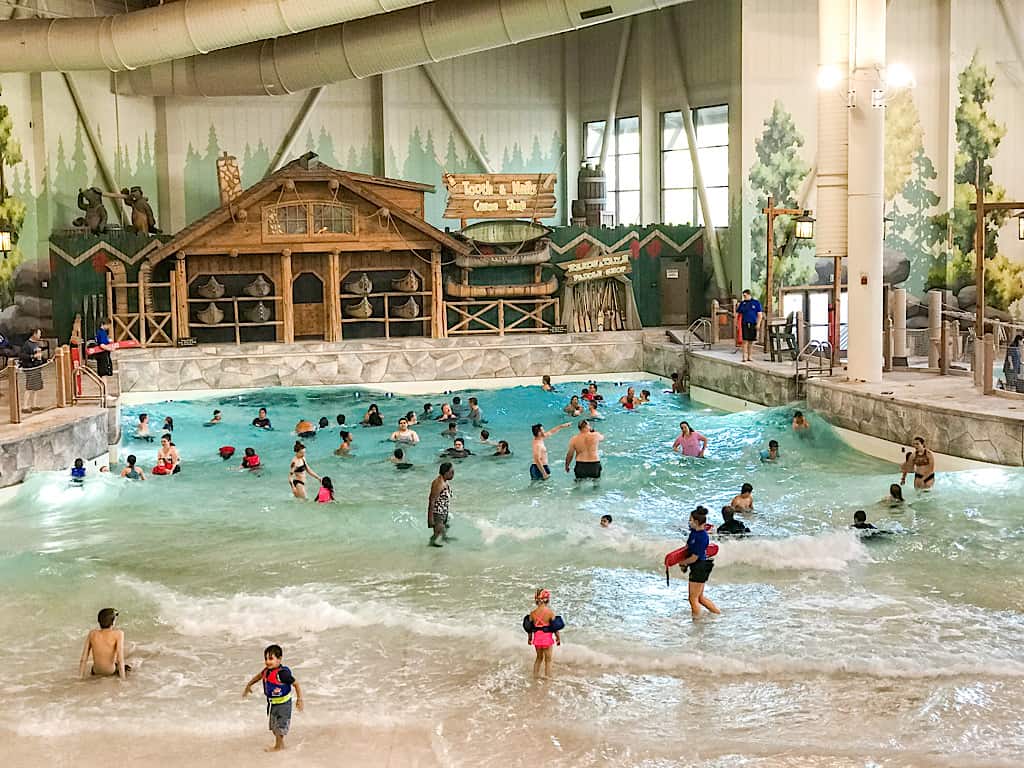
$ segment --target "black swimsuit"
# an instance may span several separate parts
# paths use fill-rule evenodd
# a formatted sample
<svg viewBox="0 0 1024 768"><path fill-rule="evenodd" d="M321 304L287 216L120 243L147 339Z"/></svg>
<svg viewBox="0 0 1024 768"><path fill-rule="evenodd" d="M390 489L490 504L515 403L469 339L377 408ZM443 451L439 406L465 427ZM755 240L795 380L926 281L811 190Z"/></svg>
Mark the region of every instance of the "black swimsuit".
<svg viewBox="0 0 1024 768"><path fill-rule="evenodd" d="M295 467L292 471L292 475L297 475L301 473L305 473L307 470L307 465L304 463L299 466ZM304 485L304 480L294 477L290 480L293 487L297 485Z"/></svg>

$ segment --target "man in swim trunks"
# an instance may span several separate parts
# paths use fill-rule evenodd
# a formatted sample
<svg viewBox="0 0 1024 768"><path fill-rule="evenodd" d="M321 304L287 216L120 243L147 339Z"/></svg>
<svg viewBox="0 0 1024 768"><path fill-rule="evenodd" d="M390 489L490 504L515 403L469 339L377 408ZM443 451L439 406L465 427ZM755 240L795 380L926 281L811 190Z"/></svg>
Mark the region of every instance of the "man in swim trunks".
<svg viewBox="0 0 1024 768"><path fill-rule="evenodd" d="M125 680L130 667L125 664L124 655L125 636L123 631L112 627L119 613L114 609L106 608L99 611L97 618L100 628L91 630L87 636L80 661L80 677L85 678L90 654L93 662L90 674L100 676L119 676L121 680Z"/></svg>
<svg viewBox="0 0 1024 768"><path fill-rule="evenodd" d="M753 512L753 499L752 495L753 487L750 483L744 483L741 487L741 492L733 498L729 505L733 511L740 512Z"/></svg>
<svg viewBox="0 0 1024 768"><path fill-rule="evenodd" d="M752 298L751 292L748 288L742 292L742 300L737 307L737 320L741 326L742 338L743 362L751 361L751 353L753 345L757 338L757 331L763 317L763 311L760 302Z"/></svg>
<svg viewBox="0 0 1024 768"><path fill-rule="evenodd" d="M601 475L602 468L598 453L598 447L604 436L593 428L585 418L579 422L577 435L570 439L565 460L565 471L569 473L574 456L576 460L574 472L577 481L587 479L598 480Z"/></svg>
<svg viewBox="0 0 1024 768"><path fill-rule="evenodd" d="M546 480L550 475L550 469L548 463L548 454L545 439L570 426L569 421L557 426L548 432L544 430L542 424L533 424L532 429L533 439L532 454L533 462L530 466L530 475L532 480Z"/></svg>

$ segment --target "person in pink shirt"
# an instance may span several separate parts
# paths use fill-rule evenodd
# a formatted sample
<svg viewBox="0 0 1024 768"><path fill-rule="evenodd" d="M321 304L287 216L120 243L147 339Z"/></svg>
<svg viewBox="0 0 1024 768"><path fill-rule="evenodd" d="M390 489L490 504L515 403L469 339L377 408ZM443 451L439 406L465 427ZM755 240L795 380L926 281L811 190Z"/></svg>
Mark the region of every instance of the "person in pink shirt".
<svg viewBox="0 0 1024 768"><path fill-rule="evenodd" d="M706 437L700 433L692 430L688 422L684 421L680 423L680 434L676 439L672 446L673 452L679 452L684 456L690 456L703 458L708 445L708 441Z"/></svg>

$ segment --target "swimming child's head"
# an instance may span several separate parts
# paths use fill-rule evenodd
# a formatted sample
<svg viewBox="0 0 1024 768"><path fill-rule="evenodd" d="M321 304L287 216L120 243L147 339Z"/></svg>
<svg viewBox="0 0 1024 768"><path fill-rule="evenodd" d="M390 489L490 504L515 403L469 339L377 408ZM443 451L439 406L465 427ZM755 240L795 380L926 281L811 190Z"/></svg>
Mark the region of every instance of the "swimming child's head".
<svg viewBox="0 0 1024 768"><path fill-rule="evenodd" d="M146 413L141 413L139 416L139 423L142 424L146 423L148 420L148 414Z"/></svg>
<svg viewBox="0 0 1024 768"><path fill-rule="evenodd" d="M129 467L134 467L137 462L137 457L133 454L128 455L126 460Z"/></svg>
<svg viewBox="0 0 1024 768"><path fill-rule="evenodd" d="M405 456L405 451L401 448L396 448L393 452L393 457L398 460L403 460Z"/></svg>
<svg viewBox="0 0 1024 768"><path fill-rule="evenodd" d="M550 385L551 383L551 379L550 375L543 375L542 378L542 384Z"/></svg>
<svg viewBox="0 0 1024 768"><path fill-rule="evenodd" d="M103 629L108 629L112 627L118 615L118 611L112 608L104 608L98 612L97 619L99 626Z"/></svg>
<svg viewBox="0 0 1024 768"><path fill-rule="evenodd" d="M272 644L265 648L264 653L265 665L269 668L275 668L281 665L281 661L283 657L283 650L280 645Z"/></svg>
<svg viewBox="0 0 1024 768"><path fill-rule="evenodd" d="M490 432L486 429L482 429L480 433L480 436L482 440L488 440L490 436Z"/></svg>
<svg viewBox="0 0 1024 768"><path fill-rule="evenodd" d="M247 457L251 457L256 455L254 448L250 447L246 447L244 450L244 455Z"/></svg>
<svg viewBox="0 0 1024 768"><path fill-rule="evenodd" d="M779 444L777 440L770 440L768 446L770 450L778 450L779 448Z"/></svg>
<svg viewBox="0 0 1024 768"><path fill-rule="evenodd" d="M510 447L508 442L504 440L498 442L499 453L504 454L511 454Z"/></svg>
<svg viewBox="0 0 1024 768"><path fill-rule="evenodd" d="M541 588L536 591L535 596L535 601L538 605L543 604L548 604L551 598L551 594L549 590Z"/></svg>
<svg viewBox="0 0 1024 768"><path fill-rule="evenodd" d="M345 430L341 430L339 434L342 441L346 443L351 442L352 438L351 432Z"/></svg>
<svg viewBox="0 0 1024 768"><path fill-rule="evenodd" d="M221 410L218 409L214 409L213 414L215 417L220 415L221 414Z"/></svg>
<svg viewBox="0 0 1024 768"><path fill-rule="evenodd" d="M741 494L745 494L752 493L754 487L749 483L743 483L741 487Z"/></svg>
<svg viewBox="0 0 1024 768"><path fill-rule="evenodd" d="M612 524L613 520L612 515L606 514L601 516L600 521L600 526L603 528L607 528Z"/></svg>
<svg viewBox="0 0 1024 768"><path fill-rule="evenodd" d="M318 427L321 429L327 428L329 425L329 420L325 417L321 417L318 423Z"/></svg>
<svg viewBox="0 0 1024 768"><path fill-rule="evenodd" d="M74 467L79 469L84 467L84 463L83 459L79 458L74 459Z"/></svg>
<svg viewBox="0 0 1024 768"><path fill-rule="evenodd" d="M902 489L900 485L896 483L890 484L890 497L894 500L903 501Z"/></svg>
<svg viewBox="0 0 1024 768"><path fill-rule="evenodd" d="M862 510L857 510L854 515L854 523L861 523L866 522L866 513Z"/></svg>
<svg viewBox="0 0 1024 768"><path fill-rule="evenodd" d="M461 397L457 396L454 396L452 400L452 405L460 405L461 403Z"/></svg>
<svg viewBox="0 0 1024 768"><path fill-rule="evenodd" d="M346 422L346 418L344 414L338 414L336 417L336 423L340 426L345 424Z"/></svg>

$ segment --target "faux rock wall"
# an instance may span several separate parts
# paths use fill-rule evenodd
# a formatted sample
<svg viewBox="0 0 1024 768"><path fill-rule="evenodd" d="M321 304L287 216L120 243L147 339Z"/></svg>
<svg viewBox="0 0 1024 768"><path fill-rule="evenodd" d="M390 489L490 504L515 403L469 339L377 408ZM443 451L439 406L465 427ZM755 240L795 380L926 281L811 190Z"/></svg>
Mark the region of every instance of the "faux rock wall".
<svg viewBox="0 0 1024 768"><path fill-rule="evenodd" d="M801 399L794 376L773 372L736 362L723 360L695 349L687 353L689 382L691 386L696 386L726 395L770 407L779 406Z"/></svg>
<svg viewBox="0 0 1024 768"><path fill-rule="evenodd" d="M20 483L30 470L60 470L70 468L75 458L91 459L106 453L108 449L108 409L98 409L91 415L85 415L73 421L12 438L0 440L0 488Z"/></svg>
<svg viewBox="0 0 1024 768"><path fill-rule="evenodd" d="M206 345L182 349L131 350L119 353L121 392L177 391L279 386L335 385L456 379L480 379L506 377L539 377L543 375L581 375L644 370L644 351L641 332L622 332L611 334L581 334L462 338L353 341L338 343L302 342L286 347L280 344Z"/></svg>
<svg viewBox="0 0 1024 768"><path fill-rule="evenodd" d="M807 385L807 401L810 408L823 415L834 425L907 446L914 435L923 436L929 447L937 452L969 459L1014 466L1024 466L1024 424L1018 421L977 413L968 413L932 404L902 403L896 400L836 388L827 384L810 381Z"/></svg>

